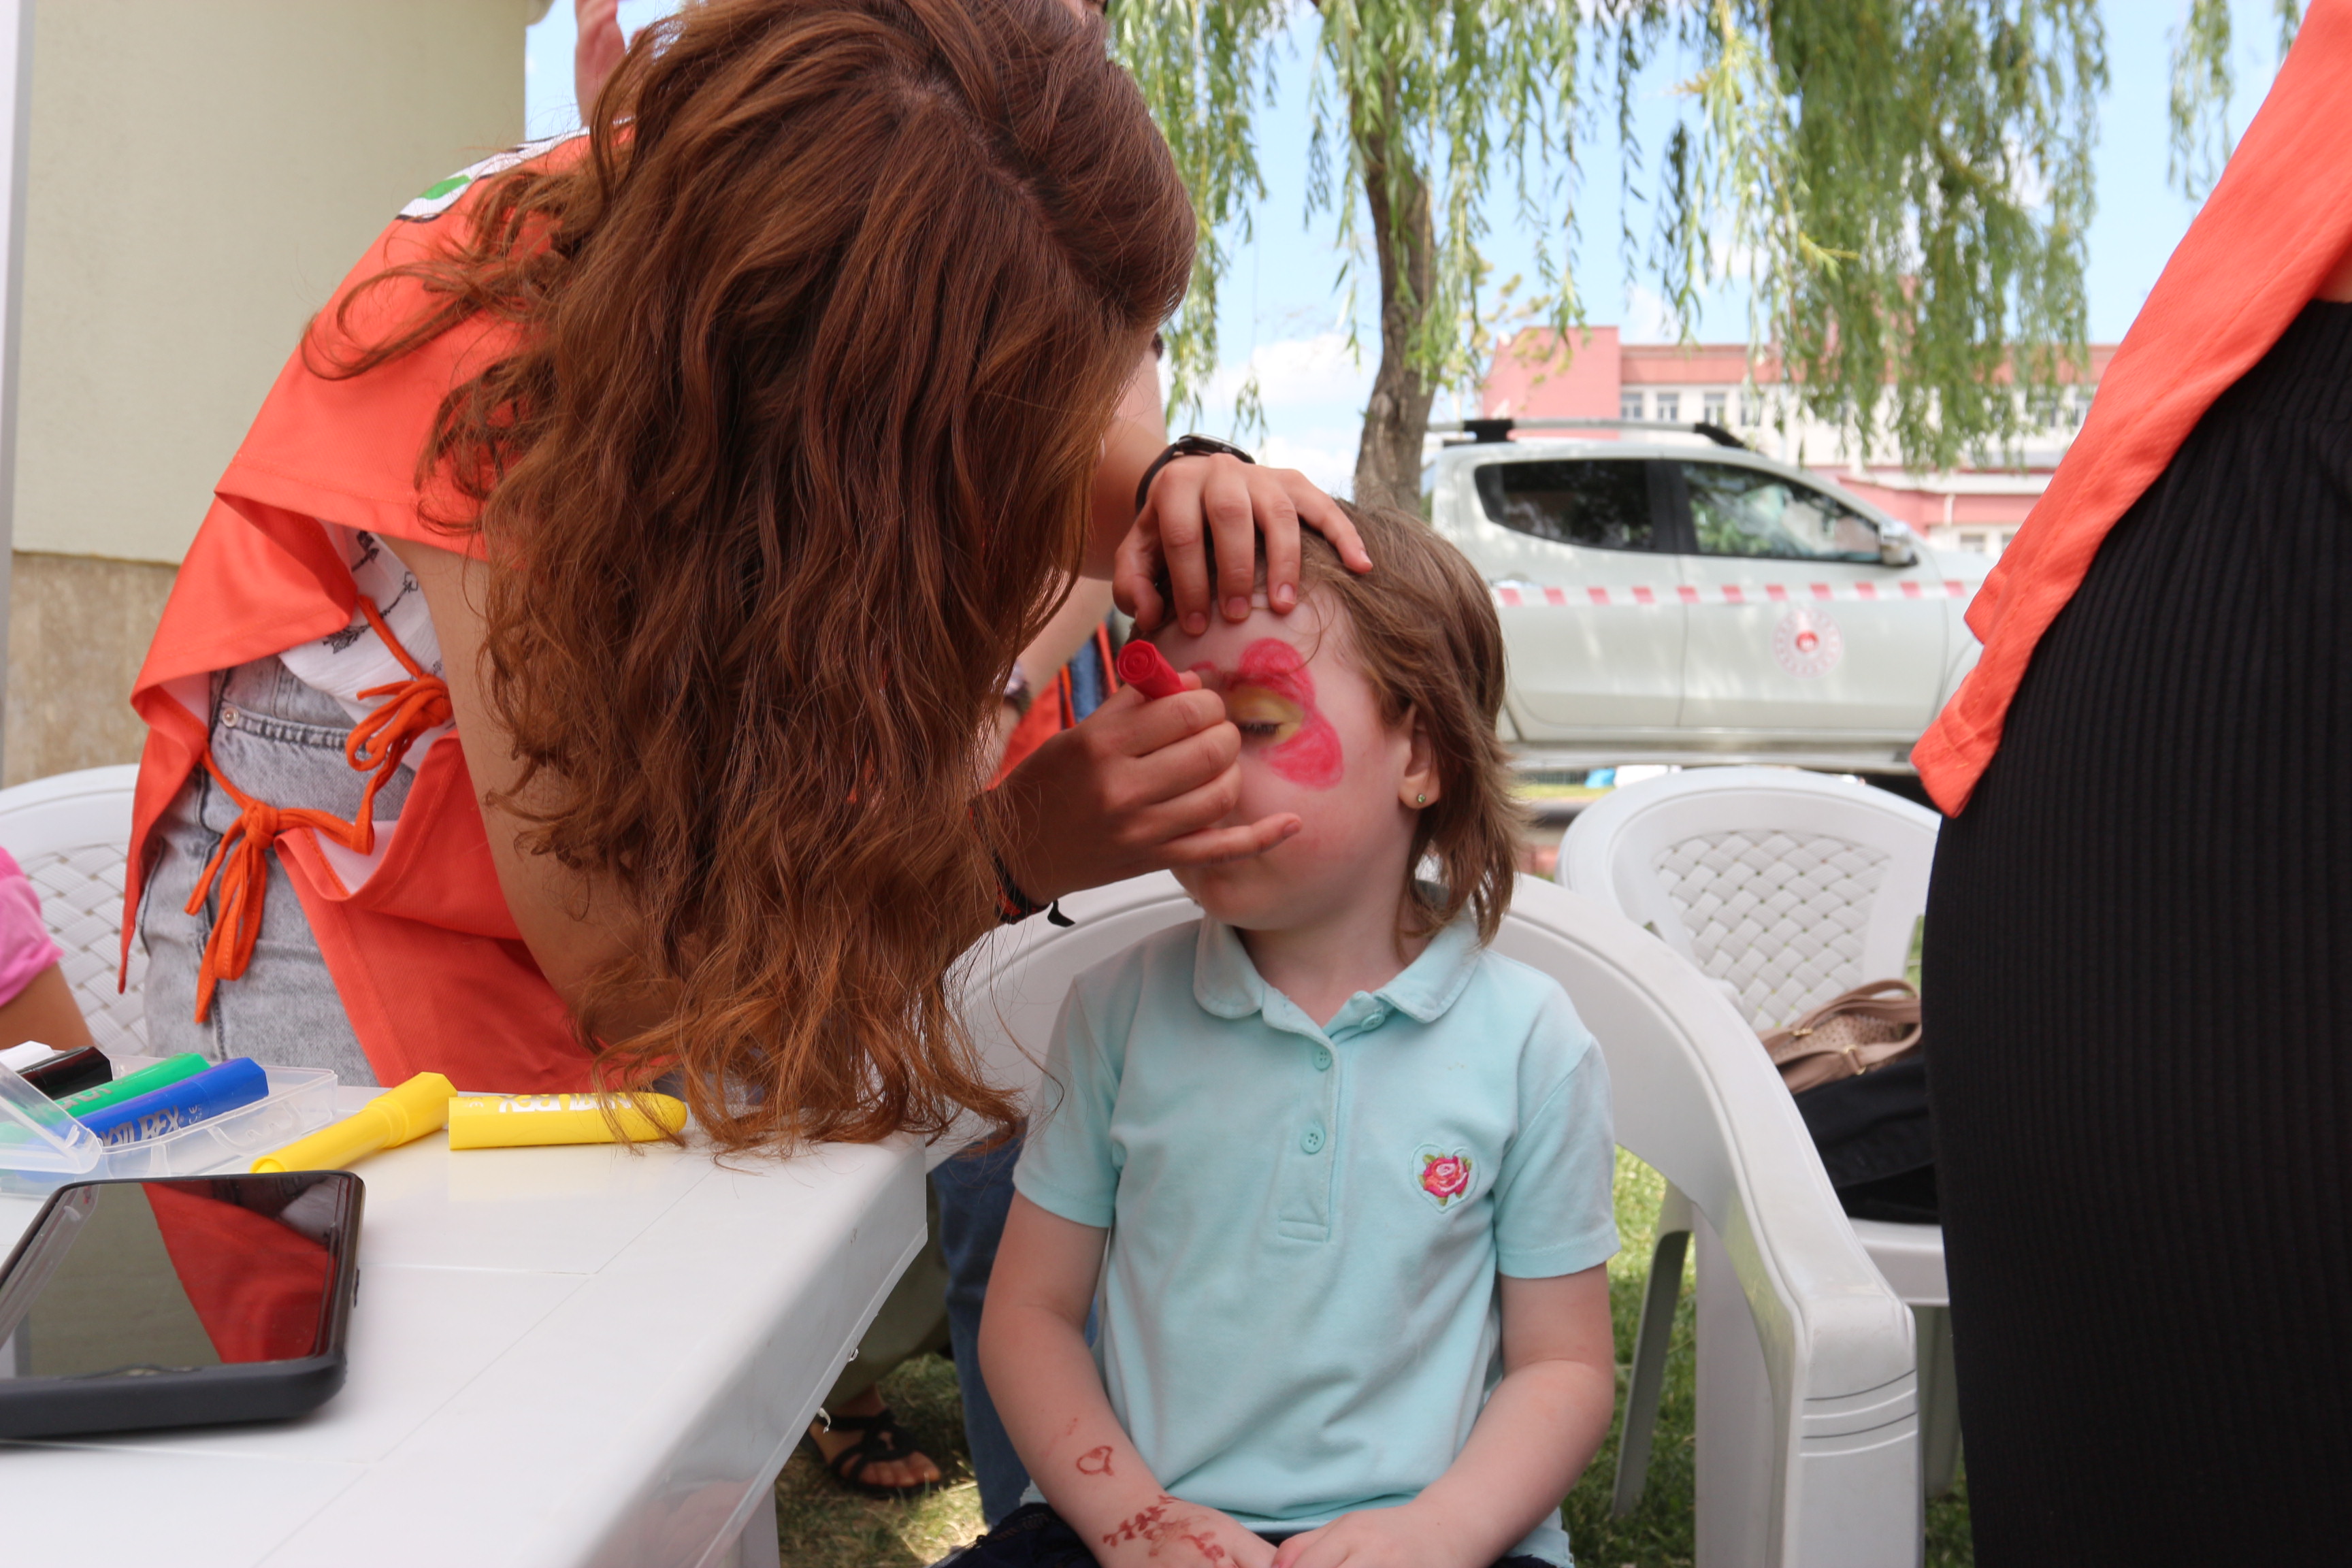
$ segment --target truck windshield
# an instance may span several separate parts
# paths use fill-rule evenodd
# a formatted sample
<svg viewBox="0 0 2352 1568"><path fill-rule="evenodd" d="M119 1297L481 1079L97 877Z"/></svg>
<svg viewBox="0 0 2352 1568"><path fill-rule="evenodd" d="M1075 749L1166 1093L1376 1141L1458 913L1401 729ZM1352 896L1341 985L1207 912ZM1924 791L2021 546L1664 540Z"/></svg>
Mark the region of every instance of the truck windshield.
<svg viewBox="0 0 2352 1568"><path fill-rule="evenodd" d="M1724 464L1693 463L1681 465L1688 490L1692 521L1700 554L1874 563L1881 561L1879 534L1874 523L1824 493L1793 485L1771 473Z"/></svg>

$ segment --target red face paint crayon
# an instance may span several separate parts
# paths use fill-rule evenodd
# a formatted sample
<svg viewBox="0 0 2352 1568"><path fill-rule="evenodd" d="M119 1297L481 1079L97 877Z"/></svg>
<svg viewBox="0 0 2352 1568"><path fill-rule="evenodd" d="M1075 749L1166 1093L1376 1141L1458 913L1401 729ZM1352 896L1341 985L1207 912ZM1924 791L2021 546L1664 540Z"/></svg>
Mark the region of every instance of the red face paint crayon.
<svg viewBox="0 0 2352 1568"><path fill-rule="evenodd" d="M1156 647L1145 641L1129 641L1121 650L1117 660L1117 668L1122 679L1140 691L1146 698L1154 700L1176 694L1184 689L1181 678Z"/></svg>

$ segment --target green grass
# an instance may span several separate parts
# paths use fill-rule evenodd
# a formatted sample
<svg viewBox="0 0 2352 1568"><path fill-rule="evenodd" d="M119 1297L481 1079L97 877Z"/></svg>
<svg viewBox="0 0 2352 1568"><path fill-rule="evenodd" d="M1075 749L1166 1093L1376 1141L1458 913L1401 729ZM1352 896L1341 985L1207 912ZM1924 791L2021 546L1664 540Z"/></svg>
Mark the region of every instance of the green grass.
<svg viewBox="0 0 2352 1568"><path fill-rule="evenodd" d="M1686 1261L1684 1289L1677 1310L1645 1487L1635 1510L1622 1521L1610 1517L1620 1431L1612 1430L1563 1508L1566 1528L1580 1563L1611 1568L1634 1563L1643 1568L1681 1568L1694 1562L1695 1310L1690 1263ZM1619 1366L1619 1405L1621 1416L1642 1301L1645 1292L1664 1182L1654 1172L1621 1148L1618 1154L1614 1197L1622 1249L1608 1266Z"/></svg>
<svg viewBox="0 0 2352 1568"><path fill-rule="evenodd" d="M1520 781L1514 784L1513 794L1519 798L1528 800L1570 800L1590 801L1599 799L1610 793L1607 789L1589 787L1585 785Z"/></svg>
<svg viewBox="0 0 2352 1568"><path fill-rule="evenodd" d="M922 1356L902 1364L883 1380L884 1394L894 1412L946 1475L949 1485L925 1498L903 1503L860 1497L834 1482L804 1445L796 1449L778 1482L778 1523L782 1562L789 1568L919 1568L982 1533L978 1491L963 1439L956 1369L938 1356Z"/></svg>
<svg viewBox="0 0 2352 1568"><path fill-rule="evenodd" d="M1691 1263L1686 1260L1644 1490L1634 1511L1622 1521L1611 1518L1619 1434L1614 1428L1563 1507L1564 1518L1579 1563L1589 1568L1684 1568L1695 1561L1695 1300ZM1656 1216L1664 1188L1662 1177L1622 1148L1617 1156L1615 1205L1622 1248L1610 1265L1612 1304L1619 1362L1621 1417L1641 1305L1647 1286ZM1930 1505L1927 1522L1928 1568L1971 1568L1964 1479L1952 1496Z"/></svg>
<svg viewBox="0 0 2352 1568"><path fill-rule="evenodd" d="M924 1357L902 1366L884 1381L886 1398L950 1478L950 1486L926 1499L902 1504L858 1498L832 1483L804 1449L795 1454L780 1481L778 1514L782 1562L792 1568L919 1568L981 1532L977 1491L962 1441L954 1366L937 1357ZM1564 1506L1565 1521L1581 1568L1685 1568L1694 1562L1694 1300L1687 1273L1675 1326L1645 1489L1636 1510L1622 1521L1609 1517L1618 1441L1614 1429ZM1653 1170L1620 1150L1614 1202L1623 1247L1609 1268L1620 1370L1620 1405L1648 1270L1664 1182ZM1930 1505L1927 1519L1927 1568L1971 1568L1965 1478L1952 1496Z"/></svg>

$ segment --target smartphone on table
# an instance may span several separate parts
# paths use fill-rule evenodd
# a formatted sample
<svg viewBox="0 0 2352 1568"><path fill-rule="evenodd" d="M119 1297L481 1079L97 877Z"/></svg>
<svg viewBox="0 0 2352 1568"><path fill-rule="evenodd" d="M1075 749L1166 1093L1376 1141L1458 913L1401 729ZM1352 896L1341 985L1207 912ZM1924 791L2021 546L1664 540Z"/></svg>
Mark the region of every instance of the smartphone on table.
<svg viewBox="0 0 2352 1568"><path fill-rule="evenodd" d="M284 1418L304 1414L330 1399L344 1382L349 1321L355 1297L362 1182L346 1171L72 1183L52 1194L0 1269L0 1438Z"/></svg>

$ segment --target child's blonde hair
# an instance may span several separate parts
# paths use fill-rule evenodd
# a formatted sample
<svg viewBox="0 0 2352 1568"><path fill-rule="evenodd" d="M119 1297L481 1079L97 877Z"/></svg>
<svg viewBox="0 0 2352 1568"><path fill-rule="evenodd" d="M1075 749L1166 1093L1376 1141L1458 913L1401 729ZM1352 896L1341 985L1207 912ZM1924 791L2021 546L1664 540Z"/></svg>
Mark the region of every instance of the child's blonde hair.
<svg viewBox="0 0 2352 1568"><path fill-rule="evenodd" d="M1440 781L1439 799L1420 812L1403 908L1406 934L1425 935L1452 921L1465 907L1474 910L1481 942L1492 942L1511 900L1524 816L1512 794L1507 758L1496 729L1505 689L1505 648L1489 589L1465 558L1422 521L1393 509L1341 502L1376 564L1370 574L1353 574L1318 533L1301 529L1301 599L1318 595L1345 615L1348 646L1377 697L1382 721L1394 730L1416 723L1428 741ZM1422 880L1421 867L1430 858L1436 862L1436 885Z"/></svg>

